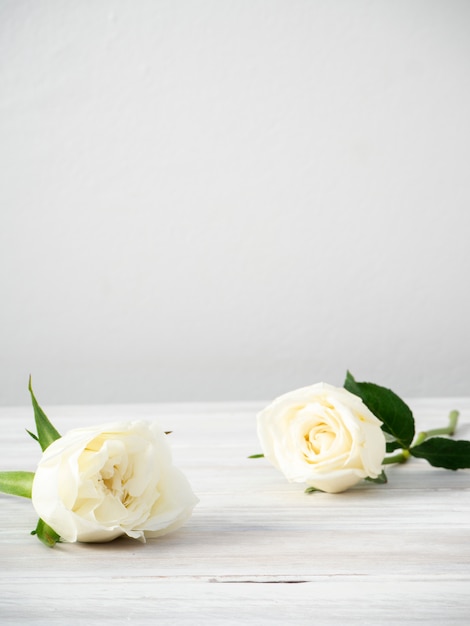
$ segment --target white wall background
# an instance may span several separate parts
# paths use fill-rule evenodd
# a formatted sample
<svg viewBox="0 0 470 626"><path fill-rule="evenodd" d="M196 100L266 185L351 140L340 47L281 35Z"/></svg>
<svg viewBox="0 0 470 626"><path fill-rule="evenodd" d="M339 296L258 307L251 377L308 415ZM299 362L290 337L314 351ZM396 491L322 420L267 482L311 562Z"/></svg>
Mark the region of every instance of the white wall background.
<svg viewBox="0 0 470 626"><path fill-rule="evenodd" d="M465 0L190 0L0 0L0 296L0 404L28 404L27 379L31 371L38 397L44 404L65 403L264 399L319 380L341 385L347 367L358 377L390 386L402 395L470 395L469 329L470 319L470 3Z"/></svg>

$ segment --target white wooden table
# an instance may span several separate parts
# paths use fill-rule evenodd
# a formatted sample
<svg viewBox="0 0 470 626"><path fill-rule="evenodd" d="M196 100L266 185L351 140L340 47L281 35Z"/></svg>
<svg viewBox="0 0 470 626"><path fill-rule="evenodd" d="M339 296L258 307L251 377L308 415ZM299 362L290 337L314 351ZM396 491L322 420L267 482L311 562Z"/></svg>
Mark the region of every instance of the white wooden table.
<svg viewBox="0 0 470 626"><path fill-rule="evenodd" d="M383 487L368 483L342 494L304 494L302 486L291 484L264 459L248 460L247 455L259 452L254 419L260 404L201 404L87 407L44 407L60 433L87 424L96 424L117 418L154 420L170 431L175 463L184 470L200 500L192 518L178 532L144 544L125 538L108 544L61 544L50 550L29 534L38 520L29 500L0 494L0 624L74 625L140 623L183 625L206 624L294 624L298 625L391 624L470 624L470 470L453 472L432 468L423 460L388 468L389 483ZM32 408L0 408L0 469L34 470L41 450L23 429L34 429ZM470 398L410 400L419 431L445 424L449 409L461 410L458 436L470 439Z"/></svg>

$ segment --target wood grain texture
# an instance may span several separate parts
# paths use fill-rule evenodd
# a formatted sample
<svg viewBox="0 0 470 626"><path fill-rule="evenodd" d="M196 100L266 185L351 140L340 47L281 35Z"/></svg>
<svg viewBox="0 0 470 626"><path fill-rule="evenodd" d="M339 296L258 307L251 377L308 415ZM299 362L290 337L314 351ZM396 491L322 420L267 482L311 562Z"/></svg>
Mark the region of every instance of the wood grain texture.
<svg viewBox="0 0 470 626"><path fill-rule="evenodd" d="M260 404L200 404L86 407L45 407L47 414L62 434L74 427L105 422L117 418L143 418L159 422L171 435L175 463L184 470L200 500L192 518L178 532L144 544L124 538L108 544L60 544L51 551L29 534L37 520L30 501L0 494L0 623L5 624L141 624L346 624L469 624L470 615L470 470L453 472L432 468L424 461L413 459L405 466L388 467L389 484L382 486L366 483L343 494L304 494L302 486L290 484L264 459L250 460L246 456L259 451L254 418ZM32 408L0 408L0 469L34 470L41 450L23 429L33 427ZM410 400L419 431L445 424L449 409L462 410L457 437L470 438L470 398Z"/></svg>

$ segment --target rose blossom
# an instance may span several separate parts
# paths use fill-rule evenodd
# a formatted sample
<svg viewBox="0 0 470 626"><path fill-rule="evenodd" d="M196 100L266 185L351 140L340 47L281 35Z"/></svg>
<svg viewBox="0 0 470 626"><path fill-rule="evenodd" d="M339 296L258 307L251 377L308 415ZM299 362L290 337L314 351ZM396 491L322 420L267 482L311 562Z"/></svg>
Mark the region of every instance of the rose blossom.
<svg viewBox="0 0 470 626"><path fill-rule="evenodd" d="M332 493L344 491L366 477L375 478L381 474L385 448L385 438L380 422L365 405L360 398L343 388L339 388L323 383L320 383L283 394L257 415L258 434L265 457L276 467L281 470L289 481L304 483L319 490Z"/></svg>
<svg viewBox="0 0 470 626"><path fill-rule="evenodd" d="M32 503L38 515L66 541L96 542L109 541L123 534L140 540L165 534L180 527L190 515L193 508L198 501L183 473L172 465L171 454L165 433L158 427L142 421L112 423L88 428L74 429L55 441L45 450L34 477L32 492Z"/></svg>

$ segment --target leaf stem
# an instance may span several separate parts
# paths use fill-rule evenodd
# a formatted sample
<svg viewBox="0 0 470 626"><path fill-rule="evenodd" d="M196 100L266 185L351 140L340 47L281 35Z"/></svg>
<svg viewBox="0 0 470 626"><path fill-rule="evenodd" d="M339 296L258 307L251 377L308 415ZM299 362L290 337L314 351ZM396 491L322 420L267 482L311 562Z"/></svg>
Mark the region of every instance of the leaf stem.
<svg viewBox="0 0 470 626"><path fill-rule="evenodd" d="M398 463L404 463L409 459L410 455L409 451L405 449L401 452L391 456L387 457L385 457L383 461L383 465Z"/></svg>
<svg viewBox="0 0 470 626"><path fill-rule="evenodd" d="M413 447L418 446L426 440L432 437L442 435L447 435L452 436L455 432L459 415L459 412L456 410L452 410L449 414L448 420L449 422L447 427L438 428L420 432L417 436L412 446Z"/></svg>

